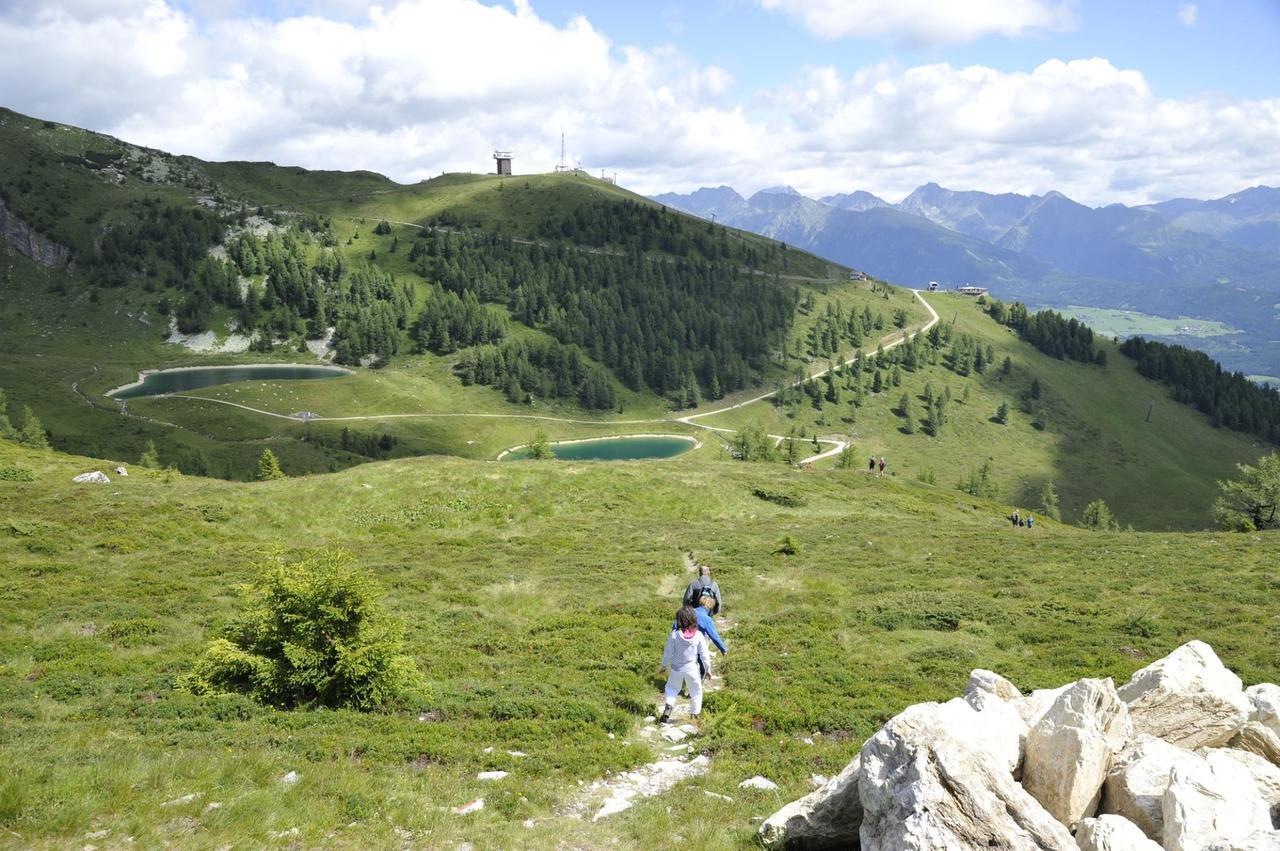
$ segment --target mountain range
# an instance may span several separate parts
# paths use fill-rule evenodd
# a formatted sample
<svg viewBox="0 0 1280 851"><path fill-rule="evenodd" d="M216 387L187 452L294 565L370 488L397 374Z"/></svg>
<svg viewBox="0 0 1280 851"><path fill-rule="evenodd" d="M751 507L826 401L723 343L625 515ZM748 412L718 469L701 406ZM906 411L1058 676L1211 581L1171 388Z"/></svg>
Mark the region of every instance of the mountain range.
<svg viewBox="0 0 1280 851"><path fill-rule="evenodd" d="M1040 195L954 191L929 182L895 204L864 191L807 198L789 187L766 188L746 198L727 186L653 196L655 201L686 212L780 240L895 283L919 287L935 280L951 287L968 283L989 287L998 297L1019 299L1041 306L1082 306L1128 310L1166 317L1192 317L1226 323L1238 333L1179 341L1208 351L1232 368L1259 374L1280 375L1280 330L1275 305L1280 302L1280 189L1258 186L1214 200L1177 199L1150 205L1089 207L1055 191Z"/></svg>

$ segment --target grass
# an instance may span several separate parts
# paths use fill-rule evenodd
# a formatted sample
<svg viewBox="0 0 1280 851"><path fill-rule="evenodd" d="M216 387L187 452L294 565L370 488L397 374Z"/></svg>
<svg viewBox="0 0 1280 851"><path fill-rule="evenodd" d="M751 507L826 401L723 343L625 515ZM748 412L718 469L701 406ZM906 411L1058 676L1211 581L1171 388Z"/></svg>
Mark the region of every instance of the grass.
<svg viewBox="0 0 1280 851"><path fill-rule="evenodd" d="M34 471L34 483L0 481L0 752L15 770L0 788L0 826L22 847L63 847L102 829L115 841L207 847L272 844L296 826L301 844L358 847L416 844L549 847L557 845L659 847L675 831L701 847L736 847L748 841L759 817L806 790L809 774L837 771L875 727L909 703L957 694L971 667L992 667L1029 689L1088 675L1121 678L1190 637L1204 638L1250 683L1280 675L1268 646L1270 599L1278 585L1275 539L1265 535L1093 534L1045 521L1032 532L1008 529L1000 506L944 489L836 470L808 472L743 463L489 463L437 457L370 464L332 475L250 485L140 471L105 486L74 486L69 478L95 464L0 443L0 463ZM429 703L388 715L270 711L241 698L196 698L173 688L215 629L235 612L234 589L268 559L318 547L345 548L380 578L390 609L407 623L409 648L432 688ZM671 611L686 580L680 554L688 549L716 568L733 621L723 690L709 698L704 744L713 755L710 775L598 825L556 815L583 783L653 758L630 734L659 697L654 668ZM781 783L780 793L739 791L736 783L757 773ZM464 819L449 810L482 795L487 809ZM512 773L497 785L474 780L476 772L498 767ZM793 557L776 553L784 535L798 545ZM278 782L290 770L303 776L292 788ZM191 803L161 805L195 792Z"/></svg>
<svg viewBox="0 0 1280 851"><path fill-rule="evenodd" d="M1080 320L1102 335L1125 338L1133 336L1192 337L1212 337L1243 333L1244 332L1218 321L1185 316L1171 317L1156 316L1135 311L1069 305L1059 311L1066 315Z"/></svg>

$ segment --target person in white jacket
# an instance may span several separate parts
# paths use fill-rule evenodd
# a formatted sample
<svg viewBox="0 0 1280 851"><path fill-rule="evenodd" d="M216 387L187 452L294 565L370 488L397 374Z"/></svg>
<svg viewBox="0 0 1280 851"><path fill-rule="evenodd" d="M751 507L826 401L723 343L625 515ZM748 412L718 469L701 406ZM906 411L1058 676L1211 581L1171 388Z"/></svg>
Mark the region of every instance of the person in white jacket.
<svg viewBox="0 0 1280 851"><path fill-rule="evenodd" d="M701 711L703 690L702 677L710 678L711 663L705 640L698 628L695 610L690 606L684 606L676 613L676 624L667 641L658 673L669 670L668 678L664 690L664 705L660 721L664 723L669 721L675 699L679 694L683 685L687 688L690 700L690 715L696 719Z"/></svg>

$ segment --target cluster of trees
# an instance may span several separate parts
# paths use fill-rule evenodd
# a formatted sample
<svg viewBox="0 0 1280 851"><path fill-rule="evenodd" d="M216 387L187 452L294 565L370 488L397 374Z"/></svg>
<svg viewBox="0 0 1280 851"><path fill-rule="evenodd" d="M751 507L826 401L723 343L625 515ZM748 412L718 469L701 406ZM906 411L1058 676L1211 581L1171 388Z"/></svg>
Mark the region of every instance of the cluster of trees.
<svg viewBox="0 0 1280 851"><path fill-rule="evenodd" d="M50 445L47 433L42 423L29 406L22 406L22 423L19 427L14 425L8 414L8 403L4 390L0 387L0 438L14 441L34 449L49 449Z"/></svg>
<svg viewBox="0 0 1280 851"><path fill-rule="evenodd" d="M308 434L306 440L320 446L335 449L373 459L388 459L400 441L395 436L385 433L377 434L354 431L345 426L338 435L318 430Z"/></svg>
<svg viewBox="0 0 1280 851"><path fill-rule="evenodd" d="M546 331L561 343L579 346L592 358L610 367L630 389L649 388L684 405L703 397L713 399L756 382L774 352L780 351L796 311L797 289L777 278L748 273L735 262L669 258L635 253L619 254L576 251L562 245L544 246L523 244L488 233L456 233L426 230L409 252L422 276L463 298L470 291L478 301L506 303L516 320Z"/></svg>
<svg viewBox="0 0 1280 851"><path fill-rule="evenodd" d="M983 346L980 341L970 335L960 333L953 342L951 350L947 358L947 364L952 371L962 376L967 376L974 373L983 374L994 363L994 351L991 345Z"/></svg>
<svg viewBox="0 0 1280 851"><path fill-rule="evenodd" d="M823 312L809 328L806 340L808 356L814 358L829 358L849 348L856 348L862 346L865 338L875 331L883 330L887 324L881 312L873 313L868 305L860 312L852 308L847 315L838 300L834 305L829 303ZM810 314L814 308L812 292L807 296L806 305Z"/></svg>
<svg viewBox="0 0 1280 851"><path fill-rule="evenodd" d="M1015 329L1023 339L1035 346L1041 352L1059 359L1065 359L1106 366L1106 353L1095 345L1093 329L1073 318L1069 319L1054 311L1048 310L1030 313L1024 304L1017 302L1008 304L993 299L987 302L987 312L999 322Z"/></svg>
<svg viewBox="0 0 1280 851"><path fill-rule="evenodd" d="M712 223L695 222L663 207L631 201L601 200L577 205L560 211L551 211L542 217L536 235L550 239L566 239L578 244L597 248L616 247L629 252L661 252L681 258L696 258L708 261L727 261L756 268L766 265L776 266L785 261L786 248L777 244L749 242Z"/></svg>
<svg viewBox="0 0 1280 851"><path fill-rule="evenodd" d="M502 389L510 401L528 404L535 397L575 400L585 408L602 410L613 409L617 403L614 385L608 372L586 358L578 347L549 340L519 340L506 340L501 345L477 347L463 353L454 368L464 385L479 384Z"/></svg>
<svg viewBox="0 0 1280 851"><path fill-rule="evenodd" d="M128 208L129 218L106 230L99 239L91 263L91 279L95 286L112 287L124 286L131 278L142 277L157 284L185 288L199 266L209 261L207 248L221 241L226 225L224 219L204 209L167 204L156 198L131 201Z"/></svg>
<svg viewBox="0 0 1280 851"><path fill-rule="evenodd" d="M1209 417L1212 425L1242 432L1280 445L1280 391L1255 384L1238 372L1228 372L1206 354L1183 347L1133 337L1127 340L1120 347L1121 352L1136 361L1139 373L1170 386L1174 400L1194 406Z"/></svg>
<svg viewBox="0 0 1280 851"><path fill-rule="evenodd" d="M492 308L481 305L475 294L469 290L461 296L433 284L430 297L414 324L413 333L417 352L422 353L429 351L439 354L447 354L468 346L499 342L507 333L507 323L502 314Z"/></svg>

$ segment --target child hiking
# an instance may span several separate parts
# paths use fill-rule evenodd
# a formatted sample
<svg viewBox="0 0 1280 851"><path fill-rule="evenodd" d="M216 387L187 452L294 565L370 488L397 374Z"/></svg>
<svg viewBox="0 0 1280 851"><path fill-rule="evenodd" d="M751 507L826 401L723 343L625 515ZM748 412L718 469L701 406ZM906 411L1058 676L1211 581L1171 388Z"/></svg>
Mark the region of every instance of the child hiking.
<svg viewBox="0 0 1280 851"><path fill-rule="evenodd" d="M676 626L669 635L657 673L669 672L664 691L664 703L660 723L668 723L675 701L683 686L687 688L690 701L690 715L696 719L701 712L702 700L702 677L710 677L710 659L705 642L697 626L697 615L691 606L681 606L676 615Z"/></svg>

